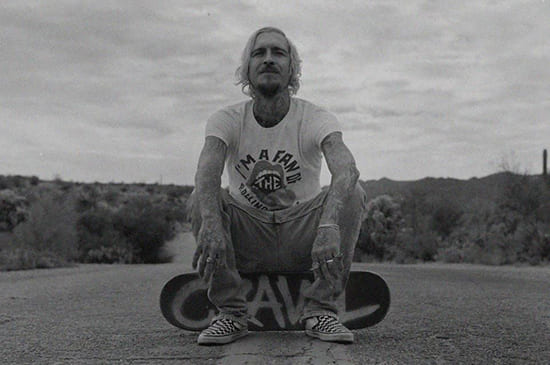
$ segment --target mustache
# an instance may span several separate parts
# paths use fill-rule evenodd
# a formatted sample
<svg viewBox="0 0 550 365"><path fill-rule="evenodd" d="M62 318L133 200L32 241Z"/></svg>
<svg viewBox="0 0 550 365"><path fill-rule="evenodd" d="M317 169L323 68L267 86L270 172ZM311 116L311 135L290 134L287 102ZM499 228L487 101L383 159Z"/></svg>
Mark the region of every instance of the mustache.
<svg viewBox="0 0 550 365"><path fill-rule="evenodd" d="M278 69L275 67L270 66L266 66L260 69L261 74L262 73L267 72L272 72L279 73Z"/></svg>

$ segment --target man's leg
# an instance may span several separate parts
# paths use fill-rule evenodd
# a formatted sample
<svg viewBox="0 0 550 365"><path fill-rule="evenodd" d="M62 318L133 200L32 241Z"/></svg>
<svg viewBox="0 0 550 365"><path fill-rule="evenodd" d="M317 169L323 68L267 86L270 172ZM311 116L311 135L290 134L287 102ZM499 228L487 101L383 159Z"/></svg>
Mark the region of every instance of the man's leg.
<svg viewBox="0 0 550 365"><path fill-rule="evenodd" d="M230 342L247 334L247 304L242 280L237 270L234 250L231 238L231 224L227 209L225 194L222 193L222 197L219 203L226 240L228 244L226 253L227 261L227 265L216 267L209 283L208 296L209 300L217 307L219 313L214 319L212 325L199 336L199 344L221 344ZM188 211L191 215L192 231L196 240L202 224L200 212L195 201L195 195L191 194L188 204Z"/></svg>
<svg viewBox="0 0 550 365"><path fill-rule="evenodd" d="M336 281L335 285L322 277L316 278L312 285L304 291L305 304L301 320L305 322L306 333L311 336L319 338L324 341L353 342L354 338L353 333L343 326L338 320L338 301L342 299L342 294L345 289L349 275L355 247L358 238L366 204L366 195L361 187L357 185L355 191L345 205L338 222L341 240L340 251L343 269ZM303 218L298 225L304 237L308 237L308 246L305 252L310 254L313 241L316 234L322 209L314 209L308 218ZM303 255L304 247L299 248ZM311 266L311 257L309 261Z"/></svg>
<svg viewBox="0 0 550 365"><path fill-rule="evenodd" d="M314 281L304 294L306 300L302 320L319 315L330 315L336 317L338 308L337 302L345 287L348 279L356 243L358 238L366 203L366 196L362 188L358 184L340 215L339 226L341 241L340 251L344 269L338 279L338 285L331 286L329 282L321 278ZM312 265L311 252L322 212L323 203L326 198L326 192L323 192L309 202L304 203L291 209L274 214L280 236L279 240L280 244L278 251L274 251L279 257L279 271L306 271L311 269Z"/></svg>
<svg viewBox="0 0 550 365"><path fill-rule="evenodd" d="M349 199L339 217L339 226L341 242L340 251L342 258L343 270L340 276L337 280L338 284L333 286L330 282L323 278L319 278L315 280L305 293L306 303L302 319L320 315L337 315L337 301L345 289L350 271L355 248L360 231L362 221L366 203L366 195L363 189L357 185L352 196ZM316 231L317 226L310 228Z"/></svg>

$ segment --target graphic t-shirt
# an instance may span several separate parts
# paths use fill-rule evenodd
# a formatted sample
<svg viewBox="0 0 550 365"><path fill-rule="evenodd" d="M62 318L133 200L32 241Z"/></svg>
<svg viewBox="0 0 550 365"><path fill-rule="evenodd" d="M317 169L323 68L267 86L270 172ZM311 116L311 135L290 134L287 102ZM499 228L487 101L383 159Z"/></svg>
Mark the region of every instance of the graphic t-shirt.
<svg viewBox="0 0 550 365"><path fill-rule="evenodd" d="M260 125L253 116L253 100L246 101L222 109L211 116L207 122L206 135L220 138L227 146L226 165L229 181L229 192L237 201L258 209L269 210L283 209L314 198L321 191L320 176L323 156L321 146L323 139L331 133L342 130L335 116L327 111L307 101L292 97L287 116L275 126L267 128Z"/></svg>

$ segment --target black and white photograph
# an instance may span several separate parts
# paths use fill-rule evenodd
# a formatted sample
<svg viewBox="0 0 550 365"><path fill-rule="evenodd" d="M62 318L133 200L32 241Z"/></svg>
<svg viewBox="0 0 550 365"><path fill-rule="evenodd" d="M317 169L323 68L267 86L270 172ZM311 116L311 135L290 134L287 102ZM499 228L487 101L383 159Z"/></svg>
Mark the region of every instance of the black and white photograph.
<svg viewBox="0 0 550 365"><path fill-rule="evenodd" d="M550 85L550 0L285 0L4 0L0 4L0 363L5 364L540 364L550 363Z"/></svg>

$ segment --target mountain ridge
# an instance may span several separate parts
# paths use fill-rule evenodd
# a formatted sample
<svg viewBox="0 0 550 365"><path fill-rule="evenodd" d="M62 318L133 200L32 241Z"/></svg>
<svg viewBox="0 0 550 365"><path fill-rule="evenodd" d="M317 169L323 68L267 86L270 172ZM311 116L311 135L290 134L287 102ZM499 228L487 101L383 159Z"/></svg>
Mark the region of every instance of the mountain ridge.
<svg viewBox="0 0 550 365"><path fill-rule="evenodd" d="M509 172L500 172L480 178L475 177L465 180L453 178L441 178L427 177L417 180L401 181L389 179L385 177L378 180L361 180L360 183L365 190L369 200L381 195L389 195L395 197L407 197L412 195L425 196L426 198L450 200L455 201L460 204L466 204L474 200L480 200L495 201L502 193L505 188L511 184L519 181L526 176L529 179L535 179L540 178L540 175L522 175Z"/></svg>

